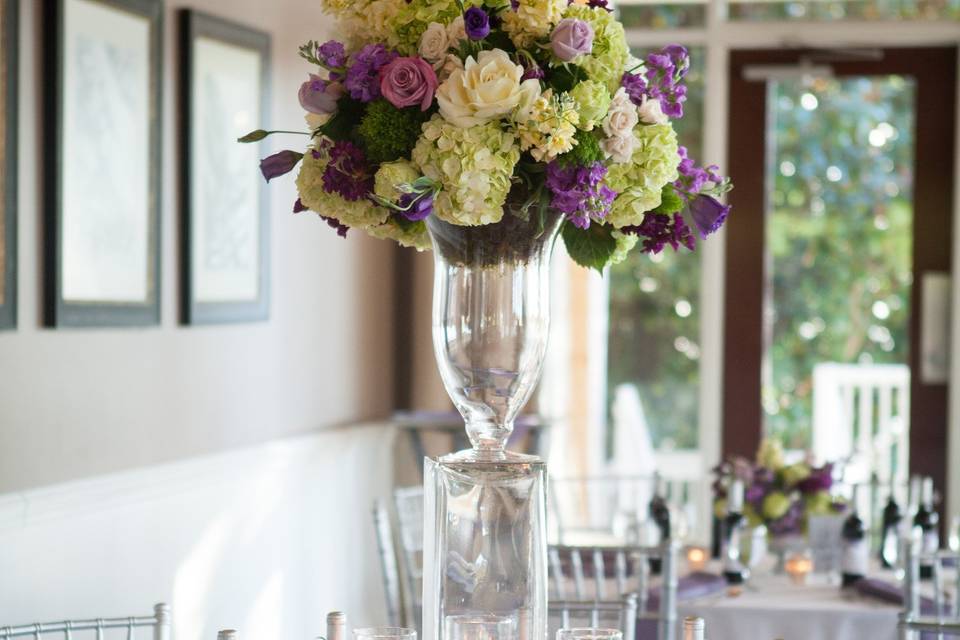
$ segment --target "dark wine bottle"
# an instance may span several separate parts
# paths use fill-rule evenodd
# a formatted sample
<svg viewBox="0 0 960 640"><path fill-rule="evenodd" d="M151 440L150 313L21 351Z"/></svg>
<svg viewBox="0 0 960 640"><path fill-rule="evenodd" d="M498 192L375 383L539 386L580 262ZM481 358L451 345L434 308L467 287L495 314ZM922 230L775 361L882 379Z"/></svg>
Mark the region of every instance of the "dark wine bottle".
<svg viewBox="0 0 960 640"><path fill-rule="evenodd" d="M865 577L868 568L869 550L865 527L858 514L857 505L857 492L858 488L855 484L852 494L850 515L845 520L842 529L842 563L841 570L843 587L849 586Z"/></svg>
<svg viewBox="0 0 960 640"><path fill-rule="evenodd" d="M723 523L723 576L729 584L743 584L749 576L749 571L742 563L740 559L740 540L745 524L743 513L744 487L742 480L734 480L729 489L727 499L727 513Z"/></svg>
<svg viewBox="0 0 960 640"><path fill-rule="evenodd" d="M922 485L921 498L914 522L914 527L920 529L922 534L922 550L923 554L936 553L939 549L939 516L934 507L934 486L932 477L924 477ZM928 561L920 564L919 571L921 580L931 579L933 575L933 565Z"/></svg>
<svg viewBox="0 0 960 640"><path fill-rule="evenodd" d="M888 500L882 512L882 528L880 544L879 558L882 566L888 569L894 568L897 564L899 557L900 524L903 519L900 507L895 498L894 481L891 477L891 484Z"/></svg>
<svg viewBox="0 0 960 640"><path fill-rule="evenodd" d="M654 538L656 538L653 542L657 544L670 539L671 527L669 507L663 491L663 484L661 476L655 472L653 481L654 491L648 506L648 515L655 528ZM661 568L661 560L657 558L650 558L650 564L651 572L655 575L659 575Z"/></svg>

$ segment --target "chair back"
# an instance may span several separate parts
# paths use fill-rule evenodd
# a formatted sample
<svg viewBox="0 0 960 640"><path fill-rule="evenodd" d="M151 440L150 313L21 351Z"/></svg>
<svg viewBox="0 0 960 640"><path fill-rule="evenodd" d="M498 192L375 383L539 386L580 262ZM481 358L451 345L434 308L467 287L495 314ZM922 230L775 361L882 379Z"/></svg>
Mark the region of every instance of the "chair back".
<svg viewBox="0 0 960 640"><path fill-rule="evenodd" d="M901 640L911 640L933 638L938 639L960 637L960 553L948 551L920 552L920 542L916 537L904 542L905 565L904 586L904 608L899 617L898 627ZM922 587L921 566L931 567L931 591ZM932 601L927 597L932 593Z"/></svg>
<svg viewBox="0 0 960 640"><path fill-rule="evenodd" d="M37 640L45 636L56 636L57 640L72 640L75 633L82 632L94 632L96 640L103 640L106 631L112 629L125 629L127 640L136 640L136 630L148 628L152 631L152 640L170 640L171 613L169 605L163 603L155 604L153 616L134 616L114 618L102 618L79 620L72 620L44 623L37 623L15 626L0 627L0 640L30 636Z"/></svg>
<svg viewBox="0 0 960 640"><path fill-rule="evenodd" d="M373 513L374 527L376 535L378 554L382 572L388 624L395 627L401 627L401 609L402 605L398 565L398 558L394 538L394 532L388 505L385 500L379 499L374 502Z"/></svg>
<svg viewBox="0 0 960 640"><path fill-rule="evenodd" d="M671 540L654 547L635 546L613 547L585 547L550 545L548 552L550 579L550 600L605 601L630 593L637 594L636 619L657 622L659 640L674 640L676 627L679 542ZM651 590L651 561L660 564L661 572L658 589ZM652 593L656 593L658 602L655 607L650 603Z"/></svg>
<svg viewBox="0 0 960 640"><path fill-rule="evenodd" d="M422 617L423 551L423 520L424 496L422 487L407 487L394 490L394 502L399 530L400 554L400 566L402 577L402 597L404 605L406 626L420 630Z"/></svg>
<svg viewBox="0 0 960 640"><path fill-rule="evenodd" d="M637 604L637 595L630 593L617 600L602 601L550 600L548 604L548 638L554 638L558 629L582 627L603 628L613 628L622 630L624 640L634 640L636 636Z"/></svg>

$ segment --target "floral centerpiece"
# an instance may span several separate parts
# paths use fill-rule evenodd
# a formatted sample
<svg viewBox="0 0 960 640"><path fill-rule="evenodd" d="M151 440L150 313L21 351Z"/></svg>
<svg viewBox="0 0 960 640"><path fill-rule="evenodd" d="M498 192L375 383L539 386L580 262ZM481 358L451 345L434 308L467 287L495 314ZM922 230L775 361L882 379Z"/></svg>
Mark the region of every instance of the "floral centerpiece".
<svg viewBox="0 0 960 640"><path fill-rule="evenodd" d="M693 249L697 240L717 230L730 212L717 198L731 187L715 166L699 167L678 142L671 120L682 117L689 61L687 49L674 44L638 60L630 54L622 27L605 0L321 0L326 10L341 20L337 30L342 39L303 44L300 55L315 67L299 90L299 102L306 111L306 149L285 150L264 159L260 167L267 181L299 167L294 212L313 210L343 237L352 228L422 250L430 248L427 220L432 216L447 224L472 227L498 224L509 216L539 224L504 226L504 242L514 243L525 233L542 231L551 212L563 216L561 232L570 256L581 265L598 269L623 258L639 241L642 252L657 253L667 246ZM257 142L273 132L256 130L240 141Z"/></svg>
<svg viewBox="0 0 960 640"><path fill-rule="evenodd" d="M729 459L713 469L716 476L713 486L715 512L721 517L725 514L727 491L735 478L744 482L744 515L751 526L765 525L773 538L803 534L806 530L807 521L810 515L829 515L845 511L845 503L831 495L834 464L830 463L818 467L804 461L788 465L784 462L783 451L779 441L767 439L760 444L755 462L739 457Z"/></svg>

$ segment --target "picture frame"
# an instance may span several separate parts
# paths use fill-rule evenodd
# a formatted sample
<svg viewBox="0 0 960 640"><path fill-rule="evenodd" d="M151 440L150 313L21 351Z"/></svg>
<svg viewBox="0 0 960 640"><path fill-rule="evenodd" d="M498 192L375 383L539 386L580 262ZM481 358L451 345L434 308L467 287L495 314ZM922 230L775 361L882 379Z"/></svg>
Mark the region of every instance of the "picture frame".
<svg viewBox="0 0 960 640"><path fill-rule="evenodd" d="M111 327L159 325L160 321L161 278L160 271L161 198L163 0L44 0L44 149L44 265L44 324L53 327Z"/></svg>
<svg viewBox="0 0 960 640"><path fill-rule="evenodd" d="M269 201L265 183L258 169L259 159L265 155L265 144L239 144L236 139L269 122L270 70L270 35L224 19L192 10L183 10L180 15L181 55L180 94L182 119L181 162L181 323L194 325L261 321L269 318L270 290Z"/></svg>
<svg viewBox="0 0 960 640"><path fill-rule="evenodd" d="M18 110L18 41L19 17L18 0L0 0L0 91L0 107L4 111L0 116L0 151L3 155L0 164L2 168L0 209L0 330L17 328L17 248Z"/></svg>

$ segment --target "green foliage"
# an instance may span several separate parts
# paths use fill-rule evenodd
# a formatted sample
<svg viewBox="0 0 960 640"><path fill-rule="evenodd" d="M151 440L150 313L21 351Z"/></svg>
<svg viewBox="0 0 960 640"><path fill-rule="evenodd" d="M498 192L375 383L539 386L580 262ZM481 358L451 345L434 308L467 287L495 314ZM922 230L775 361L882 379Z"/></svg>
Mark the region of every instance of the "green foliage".
<svg viewBox="0 0 960 640"><path fill-rule="evenodd" d="M612 229L606 225L592 224L586 229L581 229L565 220L561 230L566 249L571 258L580 266L602 271L616 251L617 243L612 234Z"/></svg>
<svg viewBox="0 0 960 640"><path fill-rule="evenodd" d="M348 140L364 114L364 103L344 95L337 103L337 113L317 130L317 134L325 136L335 141Z"/></svg>
<svg viewBox="0 0 960 640"><path fill-rule="evenodd" d="M661 204L656 208L652 210L652 213L663 214L672 214L681 211L684 206L684 202L676 192L672 184L668 184L663 187L661 194Z"/></svg>
<svg viewBox="0 0 960 640"><path fill-rule="evenodd" d="M589 132L578 130L575 136L577 143L572 150L557 157L557 161L563 166L577 165L578 166L585 166L604 160L604 155L597 138L593 132Z"/></svg>
<svg viewBox="0 0 960 640"><path fill-rule="evenodd" d="M548 71L547 84L554 89L556 93L568 92L578 83L587 79L587 73L581 68L572 64L564 64Z"/></svg>
<svg viewBox="0 0 960 640"><path fill-rule="evenodd" d="M422 112L419 108L413 107L398 109L382 98L368 104L366 113L362 118L357 129L357 134L368 159L375 164L392 161L402 157L408 157L421 133L421 125L428 119L429 112Z"/></svg>

